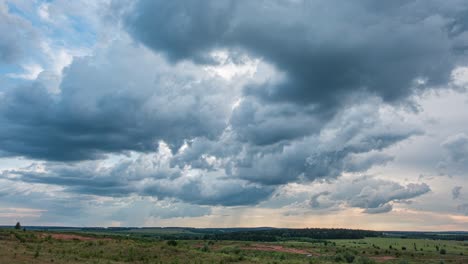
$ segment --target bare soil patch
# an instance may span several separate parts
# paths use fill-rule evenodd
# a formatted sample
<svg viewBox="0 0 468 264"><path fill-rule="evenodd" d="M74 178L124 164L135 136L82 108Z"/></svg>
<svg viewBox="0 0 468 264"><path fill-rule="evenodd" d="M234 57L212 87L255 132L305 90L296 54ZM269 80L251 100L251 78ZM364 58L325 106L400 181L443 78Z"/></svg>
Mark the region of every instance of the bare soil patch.
<svg viewBox="0 0 468 264"><path fill-rule="evenodd" d="M292 253L296 254L317 255L303 249L289 248L278 245L256 244L253 244L253 245L247 247L243 247L240 249L249 250L269 251L277 252Z"/></svg>
<svg viewBox="0 0 468 264"><path fill-rule="evenodd" d="M90 237L72 234L43 234L44 238L45 237L49 235L54 239L61 240L69 240L88 241L107 240L111 240L108 238L100 238Z"/></svg>
<svg viewBox="0 0 468 264"><path fill-rule="evenodd" d="M396 257L390 256L376 256L374 257L369 257L372 259L378 262L384 262L390 260L396 259Z"/></svg>

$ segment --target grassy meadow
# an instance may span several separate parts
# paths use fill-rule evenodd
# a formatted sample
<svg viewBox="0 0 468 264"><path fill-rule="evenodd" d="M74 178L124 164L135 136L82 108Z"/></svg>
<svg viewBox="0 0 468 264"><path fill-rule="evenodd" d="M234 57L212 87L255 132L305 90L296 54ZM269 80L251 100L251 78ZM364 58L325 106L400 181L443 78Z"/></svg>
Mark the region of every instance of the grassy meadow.
<svg viewBox="0 0 468 264"><path fill-rule="evenodd" d="M0 229L0 263L39 263L166 263L217 263L318 263L468 263L468 242L460 241L376 237L360 239L349 239L321 240L304 242L292 241L263 242L249 241L182 240L172 240L150 239L120 235L34 231L28 231L9 229Z"/></svg>

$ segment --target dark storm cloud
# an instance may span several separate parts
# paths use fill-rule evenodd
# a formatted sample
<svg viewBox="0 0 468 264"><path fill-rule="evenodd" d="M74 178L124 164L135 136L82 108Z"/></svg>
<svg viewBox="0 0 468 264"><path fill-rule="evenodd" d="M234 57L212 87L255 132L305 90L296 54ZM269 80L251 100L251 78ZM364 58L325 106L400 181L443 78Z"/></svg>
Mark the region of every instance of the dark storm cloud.
<svg viewBox="0 0 468 264"><path fill-rule="evenodd" d="M255 147L247 148L235 160L233 174L241 178L265 184L282 184L300 179L310 181L320 178L336 178L344 172L362 172L377 164L383 164L392 158L378 152L383 149L421 132L410 126L402 126L397 120L390 118L384 114L379 114L379 108L376 102L368 103L350 107L339 113L323 127L319 136L315 135L305 137L292 141L287 144L260 148Z"/></svg>
<svg viewBox="0 0 468 264"><path fill-rule="evenodd" d="M130 150L143 151L153 150L159 140L164 140L177 149L187 138L200 137L214 138L225 128L230 108L224 83L220 80L199 77L193 66L183 66L179 69L168 67L163 60L145 49L134 48L121 44L109 48L92 57L78 58L65 70L59 94L52 94L38 81L10 89L0 96L0 149L7 154L50 160L79 160L100 158L104 153Z"/></svg>
<svg viewBox="0 0 468 264"><path fill-rule="evenodd" d="M221 169L231 177L238 178L266 185L279 185L292 182L303 181L313 181L317 179L333 179L338 177L344 172L364 172L376 165L384 165L394 158L381 152L386 148L422 132L418 129L402 122L395 113L382 111L380 107L380 100L369 100L364 103L352 106L338 113L321 128L320 134L306 133L301 137L290 139L284 139L274 144L264 144L253 137L248 139L238 135L246 130L254 130L263 131L267 135L272 132L260 125L233 129L231 134L222 138L218 141L211 141L204 139L195 139L181 152L176 153L171 161L172 166L184 166L188 164L193 168L212 170ZM217 167L207 161L207 157L217 157ZM270 119L260 115L251 119L268 121ZM302 115L300 111L298 115L291 118L293 124L295 119L300 119ZM272 115L273 120L283 119L280 112L277 116ZM288 129L288 119L284 118L284 129ZM291 129L295 130L294 124Z"/></svg>
<svg viewBox="0 0 468 264"><path fill-rule="evenodd" d="M164 53L172 60L192 59L196 62L209 61L210 52L217 48L228 48L237 52L244 51L263 58L285 74L284 80L262 85L250 85L246 96L231 114L232 97L236 96L235 92L230 93L226 84L216 79L198 78L191 73L197 66L171 68L161 59L144 48L117 44L96 52L93 56L74 60L71 66L65 71L59 94L52 94L38 83L26 84L6 92L0 98L0 146L2 153L49 160L78 160L102 158L105 153L133 150L146 152L152 150L157 140L164 140L176 150L185 141L200 137L215 139L228 127L233 130L237 140L261 146L280 142L285 143L320 133L322 127L340 111L333 102L339 102L342 108L349 106L350 91L365 90L391 101L406 96L415 77L425 79L428 84L437 84L446 81L456 59L452 52L452 39L463 34L463 20L458 19L453 10L445 8L439 10L437 1L417 12L419 4L402 2L377 6L367 1L349 4L329 2L245 1L138 1L126 18L126 26L131 35L153 49ZM380 137L376 143L387 146L408 136L402 135L395 137ZM333 150L326 160L342 160L348 154ZM274 105L257 97L283 101ZM453 2L453 9L463 10L464 6ZM302 157L299 163L292 167L305 166ZM246 171L246 178L256 177L247 174L258 173ZM372 150L364 147L363 153ZM296 105L304 101L308 105ZM446 33L450 29L451 37Z"/></svg>
<svg viewBox="0 0 468 264"><path fill-rule="evenodd" d="M245 93L270 101L287 101L316 104L326 113L330 113L348 95L356 91L366 91L392 103L409 95L414 87L444 85L449 81L451 72L458 62L463 51L459 42L463 42L466 31L466 20L462 14L468 10L468 3L461 1L400 1L389 4L363 0L350 2L331 1L163 1L139 0L126 18L126 29L137 39L152 49L165 53L170 60L177 61L188 59L202 63L210 62L210 51L223 48L244 50L273 64L287 76L283 81L250 86ZM420 79L425 85L417 84Z"/></svg>
<svg viewBox="0 0 468 264"><path fill-rule="evenodd" d="M324 117L316 112L318 111L312 107L301 107L291 104L274 104L276 105L263 104L251 98L245 98L235 109L231 115L230 124L235 131L238 139L244 142L248 142L259 145L266 145L282 141L286 141L302 137L319 132L325 122Z"/></svg>

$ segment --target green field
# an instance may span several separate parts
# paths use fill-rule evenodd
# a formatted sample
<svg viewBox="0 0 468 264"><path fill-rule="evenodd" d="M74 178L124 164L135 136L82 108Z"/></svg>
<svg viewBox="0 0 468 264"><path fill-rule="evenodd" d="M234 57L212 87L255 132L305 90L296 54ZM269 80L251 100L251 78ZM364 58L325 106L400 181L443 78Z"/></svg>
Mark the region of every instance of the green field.
<svg viewBox="0 0 468 264"><path fill-rule="evenodd" d="M164 240L137 238L121 235L110 235L79 233L68 233L37 231L25 231L9 229L0 229L0 263L123 263L264 263L440 263L468 263L468 242L445 240L412 239L379 237L349 240L318 240L314 242L303 242L291 241L277 242L190 240Z"/></svg>

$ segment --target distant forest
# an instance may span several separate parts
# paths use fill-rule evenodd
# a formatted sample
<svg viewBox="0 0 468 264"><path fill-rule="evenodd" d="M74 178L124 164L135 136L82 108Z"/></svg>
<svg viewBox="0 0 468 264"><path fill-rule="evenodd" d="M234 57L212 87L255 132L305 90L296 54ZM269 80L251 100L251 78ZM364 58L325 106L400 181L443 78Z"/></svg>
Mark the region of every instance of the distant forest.
<svg viewBox="0 0 468 264"><path fill-rule="evenodd" d="M287 240L307 241L333 239L361 239L367 237L373 237L382 236L382 232L363 230L341 229L330 229L309 228L305 229L275 229L251 231L242 231L226 233L219 233L207 235L204 237L205 239L224 240L256 241L262 241L269 242Z"/></svg>
<svg viewBox="0 0 468 264"><path fill-rule="evenodd" d="M269 242L295 240L296 241L319 242L323 242L330 239L362 239L366 237L387 237L410 238L416 238L440 240L449 240L468 241L468 232L461 231L455 232L415 232L393 231L378 231L351 229L306 228L301 229L283 228L260 227L252 228L201 228L179 227L147 227L143 228L133 227L111 227L107 228L97 227L54 227L26 226L25 229L30 230L75 233L85 233L88 235L101 235L140 238L144 239L189 240L225 240L248 241L258 241ZM11 226L3 226L3 228L14 228Z"/></svg>

